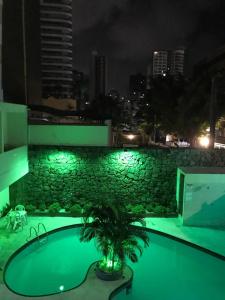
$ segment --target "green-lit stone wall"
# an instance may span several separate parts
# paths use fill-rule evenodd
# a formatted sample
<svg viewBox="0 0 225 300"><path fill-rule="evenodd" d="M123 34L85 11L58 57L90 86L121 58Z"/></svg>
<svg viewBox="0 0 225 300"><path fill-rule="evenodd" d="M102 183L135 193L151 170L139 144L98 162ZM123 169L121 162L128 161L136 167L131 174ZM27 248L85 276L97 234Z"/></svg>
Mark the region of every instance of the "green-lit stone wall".
<svg viewBox="0 0 225 300"><path fill-rule="evenodd" d="M153 201L168 207L175 205L176 183L176 175L177 167L186 166L225 166L225 150L220 150L170 149L140 149L130 150L102 148L48 147L32 146L29 150L29 164L30 172L24 177L13 185L10 190L11 202L28 202L37 204L44 201L47 204L58 201L64 205L69 202L77 202L81 203L92 202L96 202L102 199L124 201L132 203L140 203L144 204Z"/></svg>

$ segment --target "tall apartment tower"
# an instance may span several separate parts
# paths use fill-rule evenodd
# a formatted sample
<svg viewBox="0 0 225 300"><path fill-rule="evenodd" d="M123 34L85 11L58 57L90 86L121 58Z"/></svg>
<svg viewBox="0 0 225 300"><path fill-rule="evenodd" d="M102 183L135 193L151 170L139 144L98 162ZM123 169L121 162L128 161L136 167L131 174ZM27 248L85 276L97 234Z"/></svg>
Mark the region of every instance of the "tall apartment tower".
<svg viewBox="0 0 225 300"><path fill-rule="evenodd" d="M91 101L96 98L97 98L101 95L106 95L107 89L107 60L105 56L101 55L99 55L97 51L93 51L92 53L91 66L90 86L90 99Z"/></svg>
<svg viewBox="0 0 225 300"><path fill-rule="evenodd" d="M154 51L153 54L152 73L153 77L161 76L167 72L168 68L169 55L168 51L164 50L159 50L161 51Z"/></svg>
<svg viewBox="0 0 225 300"><path fill-rule="evenodd" d="M60 98L71 98L73 94L73 82L72 59L72 0L40 0L40 23L41 45L41 64L42 86L42 95L44 99L51 95Z"/></svg>
<svg viewBox="0 0 225 300"><path fill-rule="evenodd" d="M170 74L175 76L179 74L183 75L184 74L184 70L185 54L185 49L183 48L179 49L177 49L172 51L170 59Z"/></svg>
<svg viewBox="0 0 225 300"><path fill-rule="evenodd" d="M41 96L41 80L40 57L40 0L6 0L3 2L2 21L2 82L4 98L5 101L20 104L40 104Z"/></svg>
<svg viewBox="0 0 225 300"><path fill-rule="evenodd" d="M169 74L172 76L176 76L180 74L183 75L184 73L185 48L178 48L180 49L170 50L161 50L155 51L153 52L152 63L152 75L153 77L162 76L166 76L164 75Z"/></svg>

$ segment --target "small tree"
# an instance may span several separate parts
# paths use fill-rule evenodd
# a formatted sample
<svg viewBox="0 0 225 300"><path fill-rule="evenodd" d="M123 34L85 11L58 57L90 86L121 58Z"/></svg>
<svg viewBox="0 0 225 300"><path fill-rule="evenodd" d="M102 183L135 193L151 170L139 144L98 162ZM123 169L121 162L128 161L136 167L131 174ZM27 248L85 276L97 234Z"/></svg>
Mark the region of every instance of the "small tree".
<svg viewBox="0 0 225 300"><path fill-rule="evenodd" d="M143 220L135 215L129 214L123 205L101 204L96 207L89 208L86 212L86 216L84 219L84 225L81 230L80 240L83 242L89 242L95 237L97 249L101 251L103 255L103 259L99 263L98 268L102 271L107 273L122 272L125 261L125 257L127 257L133 262L138 262L138 256L142 254L142 245L140 245L139 241L143 241L145 247L149 245L149 239L147 233L131 224L138 222L143 225L145 224ZM90 217L93 220L90 222Z"/></svg>

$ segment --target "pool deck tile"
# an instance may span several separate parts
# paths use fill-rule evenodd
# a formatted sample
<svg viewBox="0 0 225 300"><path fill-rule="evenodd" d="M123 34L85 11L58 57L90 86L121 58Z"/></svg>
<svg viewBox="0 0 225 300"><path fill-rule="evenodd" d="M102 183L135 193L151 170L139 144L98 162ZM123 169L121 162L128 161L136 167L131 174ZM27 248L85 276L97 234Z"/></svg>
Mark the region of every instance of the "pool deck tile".
<svg viewBox="0 0 225 300"><path fill-rule="evenodd" d="M15 294L8 290L6 286L0 284L0 299L9 300L21 300L25 299L34 300L49 300L47 299L56 300L60 300L64 299L69 300L108 300L111 293L115 290L119 288L123 285L129 282L132 277L132 272L130 268L126 267L123 274L123 278L115 281L103 281L97 278L95 274L95 264L93 264L88 271L87 278L79 287L66 292L49 296L37 297L25 297Z"/></svg>

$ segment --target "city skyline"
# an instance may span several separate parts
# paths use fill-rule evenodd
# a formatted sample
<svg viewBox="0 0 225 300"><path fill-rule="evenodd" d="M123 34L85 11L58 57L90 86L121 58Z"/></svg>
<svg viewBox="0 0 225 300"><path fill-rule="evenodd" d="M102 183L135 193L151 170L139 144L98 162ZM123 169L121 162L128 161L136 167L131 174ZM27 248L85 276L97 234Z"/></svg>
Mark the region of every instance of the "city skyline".
<svg viewBox="0 0 225 300"><path fill-rule="evenodd" d="M213 50L219 47L225 43L225 35L223 31L225 21L225 3L219 0L211 1L200 0L196 1L165 1L161 0L157 1L118 0L104 1L100 0L93 2L83 0L73 1L73 27L74 49L74 68L89 74L89 68L91 56L91 51L96 50L108 57L109 65L109 89L114 88L119 90L124 94L128 89L129 75L141 72L146 75L147 66L151 59L152 52L156 49L174 49L181 46L185 46L187 50L187 70L189 74L193 65L206 56L211 54ZM120 79L117 78L119 73Z"/></svg>

